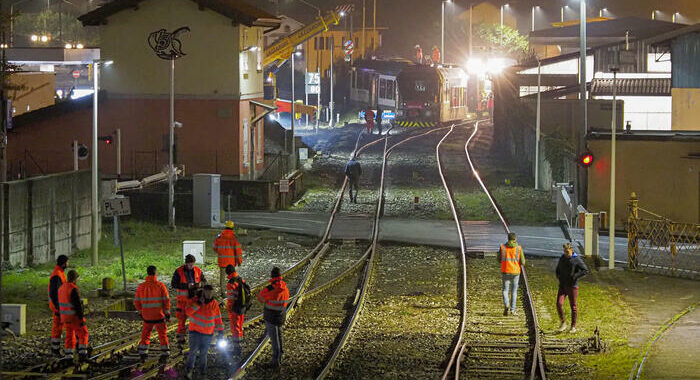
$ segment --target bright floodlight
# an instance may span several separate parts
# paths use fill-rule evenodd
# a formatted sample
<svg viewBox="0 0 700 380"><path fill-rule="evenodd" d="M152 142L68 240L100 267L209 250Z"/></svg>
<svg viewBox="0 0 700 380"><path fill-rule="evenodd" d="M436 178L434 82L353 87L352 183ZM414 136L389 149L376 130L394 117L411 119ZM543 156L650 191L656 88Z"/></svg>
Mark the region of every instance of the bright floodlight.
<svg viewBox="0 0 700 380"><path fill-rule="evenodd" d="M489 58L486 65L486 69L489 73L496 74L500 73L505 67L506 65L505 60L502 58Z"/></svg>
<svg viewBox="0 0 700 380"><path fill-rule="evenodd" d="M346 14L345 11L341 11L340 13L339 11L339 16L341 17L345 17Z"/></svg>
<svg viewBox="0 0 700 380"><path fill-rule="evenodd" d="M113 64L114 63L113 60L109 60L105 62L105 66L109 66Z"/></svg>
<svg viewBox="0 0 700 380"><path fill-rule="evenodd" d="M31 41L35 42L38 41L39 37L36 35L32 35L31 37Z"/></svg>
<svg viewBox="0 0 700 380"><path fill-rule="evenodd" d="M298 58L299 57L302 55L302 52L300 51L296 51L295 54Z"/></svg>
<svg viewBox="0 0 700 380"><path fill-rule="evenodd" d="M84 46L83 44L79 43L76 45L77 50L78 49L82 49Z"/></svg>
<svg viewBox="0 0 700 380"><path fill-rule="evenodd" d="M469 59L466 66L467 67L467 71L472 74L482 74L486 72L486 66L484 60L480 58L474 57L473 58L469 58Z"/></svg>
<svg viewBox="0 0 700 380"><path fill-rule="evenodd" d="M41 42L47 42L48 40L48 36L44 35L42 35L41 38Z"/></svg>
<svg viewBox="0 0 700 380"><path fill-rule="evenodd" d="M69 43L68 43L66 44L65 45L65 49L71 49L72 47L73 46Z"/></svg>

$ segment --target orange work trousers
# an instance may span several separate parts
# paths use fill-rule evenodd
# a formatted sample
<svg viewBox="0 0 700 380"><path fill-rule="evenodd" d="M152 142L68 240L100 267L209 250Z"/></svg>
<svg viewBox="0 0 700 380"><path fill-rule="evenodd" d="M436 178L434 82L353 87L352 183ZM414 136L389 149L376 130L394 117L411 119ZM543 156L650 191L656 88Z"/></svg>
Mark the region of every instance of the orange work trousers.
<svg viewBox="0 0 700 380"><path fill-rule="evenodd" d="M78 321L78 322L65 323L66 332L65 345L65 355L72 355L76 346L76 336L77 334L78 354L81 355L87 355L87 351L89 335L87 327L85 324Z"/></svg>
<svg viewBox="0 0 700 380"><path fill-rule="evenodd" d="M150 337L154 326L157 331L159 339L160 345L161 355L168 355L169 351L169 345L167 333L167 327L165 322L159 322L153 323L144 321L143 326L140 343L138 348L140 354L145 354L148 352L148 348L150 344Z"/></svg>
<svg viewBox="0 0 700 380"><path fill-rule="evenodd" d="M232 338L234 343L239 343L243 335L243 326L245 315L240 315L233 312L228 312L229 316L231 331Z"/></svg>
<svg viewBox="0 0 700 380"><path fill-rule="evenodd" d="M187 317L184 311L185 310L181 311L176 311L176 317L178 321L177 332L177 339L179 343L184 343L185 339L185 337L188 333L187 328L186 321L187 323ZM179 310L181 309L177 309L175 310Z"/></svg>
<svg viewBox="0 0 700 380"><path fill-rule="evenodd" d="M51 350L60 350L61 337L63 330L63 325L60 320L60 313L54 313L53 318L51 334Z"/></svg>

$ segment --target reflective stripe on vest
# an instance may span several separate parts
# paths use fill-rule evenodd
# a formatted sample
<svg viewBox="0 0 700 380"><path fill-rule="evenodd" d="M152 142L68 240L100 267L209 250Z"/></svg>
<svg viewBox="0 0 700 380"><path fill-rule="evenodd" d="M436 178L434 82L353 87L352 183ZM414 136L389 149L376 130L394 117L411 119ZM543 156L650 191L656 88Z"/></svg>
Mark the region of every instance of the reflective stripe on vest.
<svg viewBox="0 0 700 380"><path fill-rule="evenodd" d="M184 309L183 304L188 301L189 295L189 291L186 289L177 289L177 303L178 307ZM177 270L178 275L180 279L180 284L188 284L187 277L185 274L184 266L180 266ZM201 282L201 273L202 275L201 269L195 266L193 269L194 274L194 278L195 284Z"/></svg>
<svg viewBox="0 0 700 380"><path fill-rule="evenodd" d="M505 245L501 245L500 249L501 253L501 272L507 274L512 274L517 275L521 273L520 264L520 256L522 253L522 247L518 245L519 246L513 247L506 247Z"/></svg>

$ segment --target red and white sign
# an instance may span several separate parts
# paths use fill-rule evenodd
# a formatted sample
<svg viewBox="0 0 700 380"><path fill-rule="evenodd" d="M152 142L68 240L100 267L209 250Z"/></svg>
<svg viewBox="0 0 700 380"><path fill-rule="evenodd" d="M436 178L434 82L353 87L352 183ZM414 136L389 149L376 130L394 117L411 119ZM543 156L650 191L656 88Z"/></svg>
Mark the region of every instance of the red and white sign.
<svg viewBox="0 0 700 380"><path fill-rule="evenodd" d="M76 70L72 72L72 75L74 79L78 79L80 76L80 72L77 70Z"/></svg>

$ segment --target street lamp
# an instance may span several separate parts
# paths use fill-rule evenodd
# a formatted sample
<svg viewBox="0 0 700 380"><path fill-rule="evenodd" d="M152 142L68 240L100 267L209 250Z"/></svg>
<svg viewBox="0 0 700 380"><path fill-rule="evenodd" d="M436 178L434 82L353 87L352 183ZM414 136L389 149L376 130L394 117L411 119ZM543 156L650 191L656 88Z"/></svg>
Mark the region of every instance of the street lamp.
<svg viewBox="0 0 700 380"><path fill-rule="evenodd" d="M672 22L675 23L676 23L677 15L680 16L680 13L678 12L674 12L672 15Z"/></svg>
<svg viewBox="0 0 700 380"><path fill-rule="evenodd" d="M599 10L599 17L602 18L605 11L606 12L607 12L607 8L603 8Z"/></svg>
<svg viewBox="0 0 700 380"><path fill-rule="evenodd" d="M617 109L616 105L617 85L617 73L620 69L616 67L609 68L613 73L613 100L612 111L611 134L611 155L610 178L610 185L609 236L609 269L614 269L615 261L615 206L616 208L615 199L616 159L616 113Z"/></svg>
<svg viewBox="0 0 700 380"><path fill-rule="evenodd" d="M99 98L98 100L100 66L109 66L114 62L110 60L97 59L93 61L93 108L92 143L91 185L91 237L92 253L91 262L94 267L98 264L98 230L99 226L98 203L99 202L98 195L98 139L98 110Z"/></svg>
<svg viewBox="0 0 700 380"><path fill-rule="evenodd" d="M532 6L531 13L531 31L534 31L535 29L535 10L539 8L539 6Z"/></svg>
<svg viewBox="0 0 700 380"><path fill-rule="evenodd" d="M440 63L444 64L445 48L445 4L451 2L451 0L443 0L441 3L442 12L441 15L441 42L440 59Z"/></svg>
<svg viewBox="0 0 700 380"><path fill-rule="evenodd" d="M564 14L565 8L568 8L568 5L567 5L560 7L560 22L564 23Z"/></svg>
<svg viewBox="0 0 700 380"><path fill-rule="evenodd" d="M655 20L655 13L659 10L652 10L651 13L651 20Z"/></svg>

